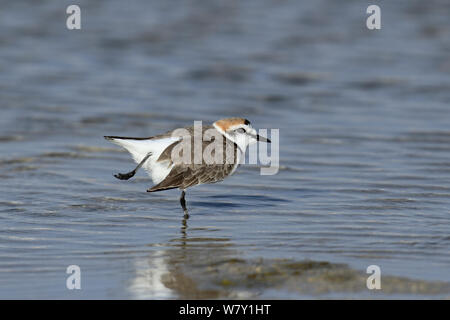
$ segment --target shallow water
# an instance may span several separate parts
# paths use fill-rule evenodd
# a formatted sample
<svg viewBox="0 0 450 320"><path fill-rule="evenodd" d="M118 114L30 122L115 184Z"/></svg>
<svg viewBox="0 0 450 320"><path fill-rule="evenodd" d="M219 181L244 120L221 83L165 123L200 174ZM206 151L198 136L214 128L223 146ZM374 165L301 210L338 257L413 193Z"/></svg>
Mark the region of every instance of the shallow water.
<svg viewBox="0 0 450 320"><path fill-rule="evenodd" d="M82 11L82 31L68 31L65 26L67 1L42 2L26 1L4 3L0 15L0 178L0 298L291 298L448 298L450 294L450 112L450 4L446 1L379 1L382 11L382 30L369 32L365 26L367 3L356 1L207 1L180 1L171 6L165 1L119 1L78 1ZM129 181L115 180L113 173L129 171L134 165L129 155L103 139L103 135L150 136L203 119L207 124L226 116L242 116L250 119L256 128L280 128L280 171L274 176L260 176L258 166L241 166L234 176L219 184L200 186L188 190L187 199L191 217L185 222L178 200L179 191L147 194L151 182L142 171ZM366 267L375 263L382 271L382 291L365 289ZM82 268L82 290L66 289L66 267L75 264Z"/></svg>

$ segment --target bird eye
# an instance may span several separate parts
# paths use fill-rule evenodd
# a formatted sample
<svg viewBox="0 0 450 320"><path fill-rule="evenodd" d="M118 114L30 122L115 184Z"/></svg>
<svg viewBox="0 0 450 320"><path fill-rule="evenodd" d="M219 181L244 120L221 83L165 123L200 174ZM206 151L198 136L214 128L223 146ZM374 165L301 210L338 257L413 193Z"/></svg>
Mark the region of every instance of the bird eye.
<svg viewBox="0 0 450 320"><path fill-rule="evenodd" d="M241 128L239 128L234 131L237 133L245 133L246 132L245 129Z"/></svg>

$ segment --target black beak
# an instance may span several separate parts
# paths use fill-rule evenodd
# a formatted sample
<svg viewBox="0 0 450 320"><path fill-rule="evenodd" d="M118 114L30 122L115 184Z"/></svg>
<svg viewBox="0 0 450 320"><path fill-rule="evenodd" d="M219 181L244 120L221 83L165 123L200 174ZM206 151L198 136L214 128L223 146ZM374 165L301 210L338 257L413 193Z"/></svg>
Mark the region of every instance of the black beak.
<svg viewBox="0 0 450 320"><path fill-rule="evenodd" d="M263 137L259 135L256 136L258 142L259 141L264 142L271 143L271 140L267 138Z"/></svg>

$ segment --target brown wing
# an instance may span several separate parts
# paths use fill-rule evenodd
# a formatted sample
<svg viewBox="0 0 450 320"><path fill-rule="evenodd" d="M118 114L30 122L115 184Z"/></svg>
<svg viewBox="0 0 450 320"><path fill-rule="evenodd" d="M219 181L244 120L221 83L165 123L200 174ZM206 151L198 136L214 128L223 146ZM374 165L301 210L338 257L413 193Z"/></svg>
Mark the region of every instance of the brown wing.
<svg viewBox="0 0 450 320"><path fill-rule="evenodd" d="M163 181L149 189L148 192L152 192L177 188L184 189L195 185L209 183L214 183L222 180L231 173L234 165L229 165L221 166L217 165L203 166L198 166L197 168L176 166L173 168L169 174Z"/></svg>
<svg viewBox="0 0 450 320"><path fill-rule="evenodd" d="M218 150L214 149L211 149L211 156L214 157L216 151L221 152L221 162L215 162L208 165L202 157L202 164L185 163L174 160L171 157L173 149L178 146L181 141L170 145L160 156L158 160L160 162L167 162L168 166L174 164L174 166L169 174L163 181L149 189L148 192L151 192L176 188L184 189L198 184L211 183L221 181L233 171L237 158L237 148L235 144L223 138L222 148ZM193 138L191 140L191 159L194 160L194 155ZM227 161L227 150L232 152L232 161ZM210 141L203 141L203 150L213 142ZM204 131L212 127L204 127L203 130ZM181 159L183 155L181 151L180 155Z"/></svg>

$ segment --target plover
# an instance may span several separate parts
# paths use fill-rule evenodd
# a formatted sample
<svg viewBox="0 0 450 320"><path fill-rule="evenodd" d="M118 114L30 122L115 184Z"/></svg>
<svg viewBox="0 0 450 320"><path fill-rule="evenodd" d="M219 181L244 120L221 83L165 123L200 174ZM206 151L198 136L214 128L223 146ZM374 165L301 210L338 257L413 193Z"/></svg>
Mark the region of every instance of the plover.
<svg viewBox="0 0 450 320"><path fill-rule="evenodd" d="M177 188L181 189L180 203L187 218L188 216L185 198L185 190L195 185L218 182L233 174L243 158L248 146L258 141L270 143L269 139L259 136L248 120L241 118L227 118L219 120L208 126L201 126L201 131L195 126L176 129L163 134L145 138L122 137L116 136L105 136L105 139L125 148L132 156L134 160L138 164L136 168L125 174L120 173L113 175L120 180L127 180L134 176L139 168L143 167L148 173L155 185L146 191L153 192ZM214 161L206 158L204 152L212 142L216 142L215 146L209 148ZM212 139L204 139L207 135ZM200 137L200 143L195 142Z"/></svg>

